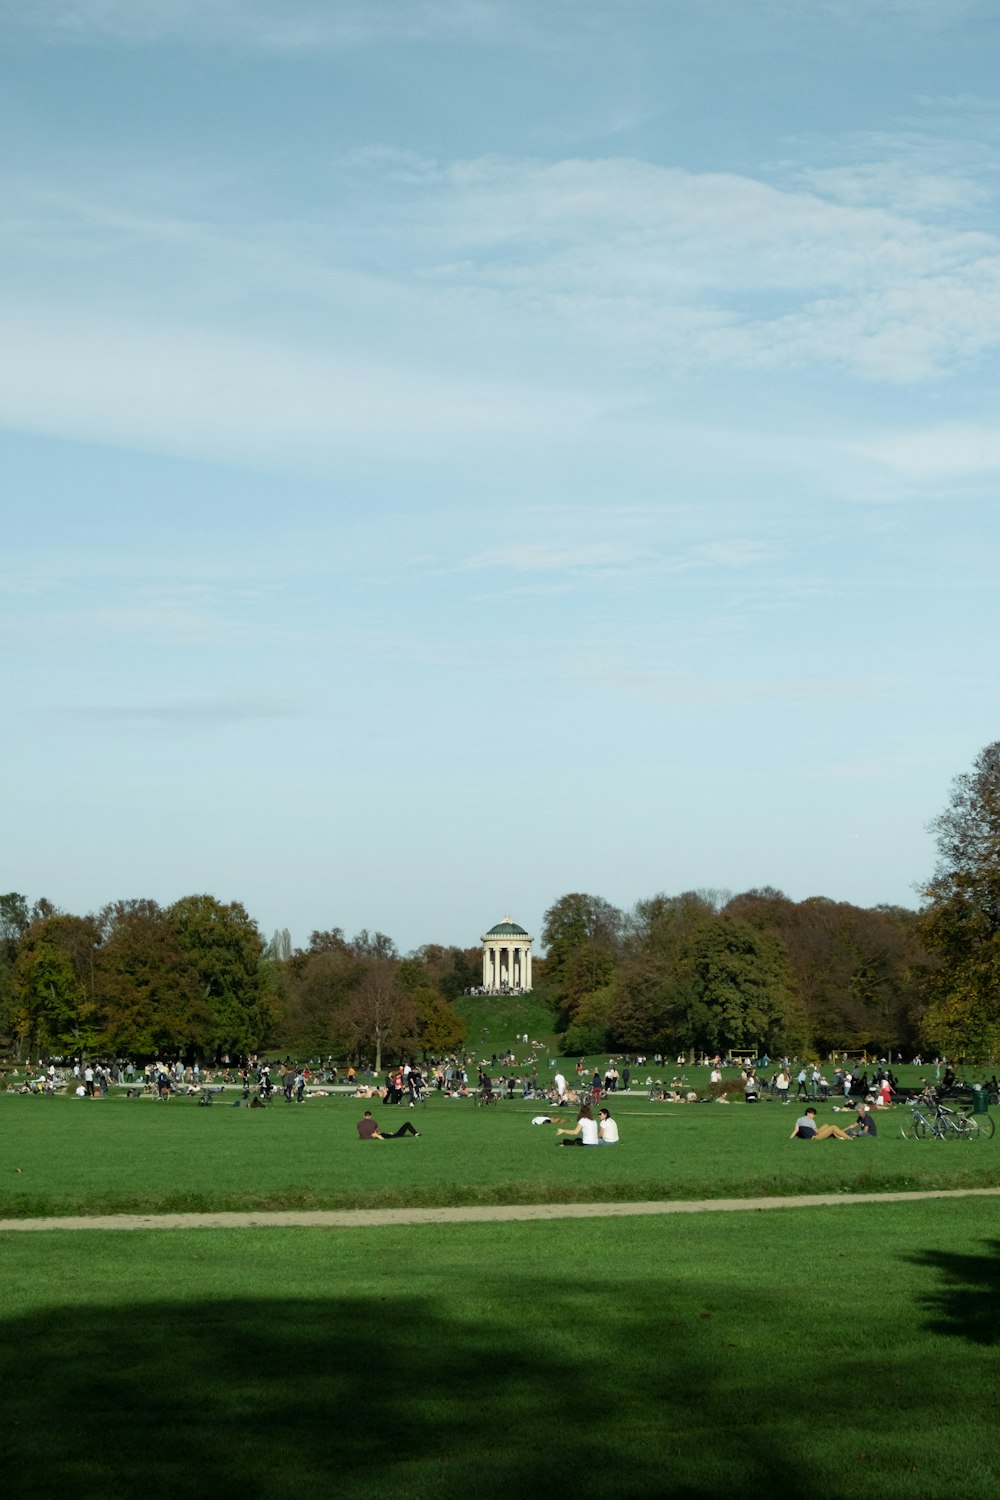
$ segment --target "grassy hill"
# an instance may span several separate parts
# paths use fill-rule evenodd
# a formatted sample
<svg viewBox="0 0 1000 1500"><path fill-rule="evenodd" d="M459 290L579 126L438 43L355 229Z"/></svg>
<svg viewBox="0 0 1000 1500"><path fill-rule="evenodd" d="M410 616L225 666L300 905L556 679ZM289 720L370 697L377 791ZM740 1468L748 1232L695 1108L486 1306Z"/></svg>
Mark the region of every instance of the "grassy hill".
<svg viewBox="0 0 1000 1500"><path fill-rule="evenodd" d="M520 1060L525 1054L524 1044L518 1040L527 1032L530 1043L537 1042L554 1057L555 1038L553 1013L540 991L524 996L460 996L453 1003L454 1010L466 1021L468 1029L468 1048L473 1053L481 1051L488 1056L495 1052L503 1055L509 1048Z"/></svg>

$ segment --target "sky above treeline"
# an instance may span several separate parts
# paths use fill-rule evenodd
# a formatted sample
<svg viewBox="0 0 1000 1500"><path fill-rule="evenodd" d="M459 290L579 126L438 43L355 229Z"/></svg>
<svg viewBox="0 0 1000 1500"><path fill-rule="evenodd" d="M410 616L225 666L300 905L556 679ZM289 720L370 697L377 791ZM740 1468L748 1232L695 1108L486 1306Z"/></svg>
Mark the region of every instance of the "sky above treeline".
<svg viewBox="0 0 1000 1500"><path fill-rule="evenodd" d="M1000 6L985 0L67 0L0 0L3 232L0 238L0 450L4 809L0 885L81 913L116 899L206 893L245 904L264 929L381 928L405 950L428 940L469 945L506 912L536 934L549 903L579 889L624 906L660 891L775 885L792 897L914 905L935 858L927 824L998 725Z"/></svg>

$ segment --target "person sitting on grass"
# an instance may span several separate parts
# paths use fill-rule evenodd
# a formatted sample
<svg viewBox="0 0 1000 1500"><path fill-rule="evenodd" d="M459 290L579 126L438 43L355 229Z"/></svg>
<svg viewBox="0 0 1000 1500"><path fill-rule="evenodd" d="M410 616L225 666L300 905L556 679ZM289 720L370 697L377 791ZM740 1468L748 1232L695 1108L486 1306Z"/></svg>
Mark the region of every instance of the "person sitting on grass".
<svg viewBox="0 0 1000 1500"><path fill-rule="evenodd" d="M383 1140L389 1140L398 1138L408 1135L419 1136L420 1132L416 1130L410 1121L406 1120L397 1131L389 1134L384 1134L380 1132L377 1124L372 1117L371 1111L365 1111L363 1119L357 1123L358 1136L362 1140L378 1139Z"/></svg>
<svg viewBox="0 0 1000 1500"><path fill-rule="evenodd" d="M837 1126L830 1123L817 1127L816 1118L816 1111L815 1107L808 1107L805 1112L796 1122L789 1139L812 1140L820 1140L831 1138L846 1140L851 1138L848 1133Z"/></svg>
<svg viewBox="0 0 1000 1500"><path fill-rule="evenodd" d="M615 1145L619 1143L619 1134L617 1122L611 1117L609 1111L605 1106L599 1110L599 1144L603 1146Z"/></svg>
<svg viewBox="0 0 1000 1500"><path fill-rule="evenodd" d="M557 1130L557 1135L569 1137L557 1143L562 1146L597 1146L599 1142L599 1134L598 1125L593 1117L589 1106L584 1105L580 1109L576 1125L573 1130L561 1128Z"/></svg>
<svg viewBox="0 0 1000 1500"><path fill-rule="evenodd" d="M868 1105L866 1104L859 1107L855 1124L848 1129L848 1133L853 1139L862 1137L871 1138L877 1137L877 1128L874 1116L870 1113Z"/></svg>

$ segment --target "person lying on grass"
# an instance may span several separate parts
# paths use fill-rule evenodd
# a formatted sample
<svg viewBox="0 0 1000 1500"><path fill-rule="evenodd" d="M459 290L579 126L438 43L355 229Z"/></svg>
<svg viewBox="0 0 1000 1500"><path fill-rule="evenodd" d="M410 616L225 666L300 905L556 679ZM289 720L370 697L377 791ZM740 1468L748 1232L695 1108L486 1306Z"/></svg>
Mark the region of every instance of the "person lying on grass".
<svg viewBox="0 0 1000 1500"><path fill-rule="evenodd" d="M398 1138L408 1135L419 1136L420 1132L415 1129L408 1119L397 1131L389 1134L384 1134L380 1132L376 1121L372 1118L371 1111L365 1111L363 1119L357 1123L358 1136L362 1140L378 1139L383 1140L389 1140Z"/></svg>
<svg viewBox="0 0 1000 1500"><path fill-rule="evenodd" d="M575 1128L571 1130L562 1128L557 1129L557 1135L569 1137L557 1143L561 1146L597 1146L599 1142L598 1122L594 1120L589 1106L583 1105L580 1110Z"/></svg>
<svg viewBox="0 0 1000 1500"><path fill-rule="evenodd" d="M837 1126L830 1123L817 1127L816 1118L816 1111L815 1107L808 1107L805 1112L796 1122L789 1139L812 1140L820 1140L831 1138L846 1140L851 1138L848 1133Z"/></svg>

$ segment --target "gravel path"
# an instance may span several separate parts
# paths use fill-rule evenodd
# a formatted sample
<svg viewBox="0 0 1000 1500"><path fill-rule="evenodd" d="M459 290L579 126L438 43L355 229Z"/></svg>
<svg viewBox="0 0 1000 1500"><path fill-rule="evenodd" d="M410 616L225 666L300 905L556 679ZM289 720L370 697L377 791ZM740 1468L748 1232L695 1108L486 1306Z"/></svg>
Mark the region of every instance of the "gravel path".
<svg viewBox="0 0 1000 1500"><path fill-rule="evenodd" d="M682 1201L547 1204L446 1208L406 1208L377 1210L191 1213L187 1214L83 1216L0 1220L0 1233L64 1230L120 1230L223 1229L287 1227L318 1228L358 1228L449 1223L485 1223L751 1211L1000 1196L1000 1188L857 1194L839 1193L798 1196Z"/></svg>

